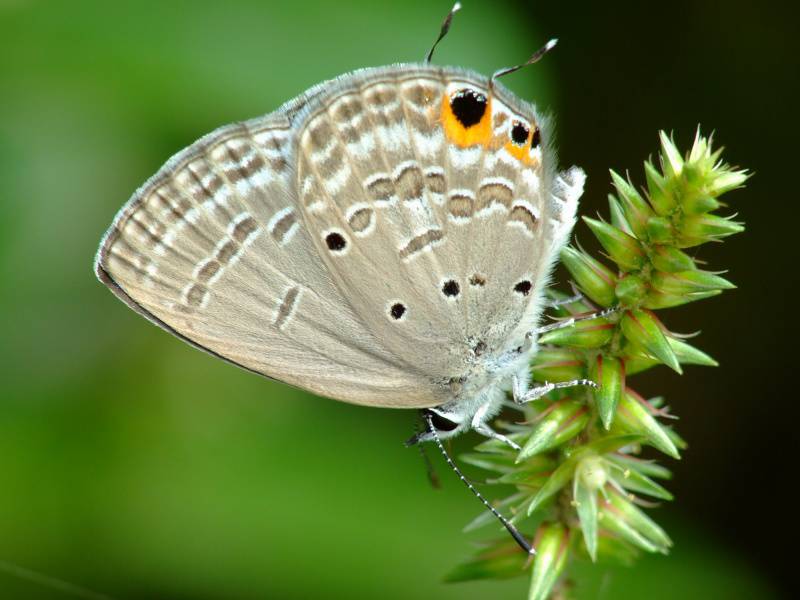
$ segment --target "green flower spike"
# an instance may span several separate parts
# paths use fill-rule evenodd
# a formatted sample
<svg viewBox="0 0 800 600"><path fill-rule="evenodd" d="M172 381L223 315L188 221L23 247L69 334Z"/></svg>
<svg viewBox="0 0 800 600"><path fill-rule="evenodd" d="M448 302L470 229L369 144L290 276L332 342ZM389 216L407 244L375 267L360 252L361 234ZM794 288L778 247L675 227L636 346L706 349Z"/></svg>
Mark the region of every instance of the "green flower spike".
<svg viewBox="0 0 800 600"><path fill-rule="evenodd" d="M534 544L536 555L534 561L528 600L547 600L558 578L566 565L569 546L569 529L558 523L545 523L539 527Z"/></svg>
<svg viewBox="0 0 800 600"><path fill-rule="evenodd" d="M687 444L670 425L672 418L660 397L646 400L630 387L631 378L662 364L681 374L683 365L717 366L715 360L667 329L657 311L715 296L735 286L717 272L698 269L694 257L696 246L744 231L732 216L715 214L726 205L718 197L743 185L749 174L724 164L709 140L698 133L690 151L684 156L666 134L660 133L661 149L657 160L644 162L645 188L639 189L629 180L611 171L614 194L609 196L609 220L583 218L605 252L599 259L580 249L568 247L561 252L562 261L584 298L555 308L555 316L565 318L589 315L604 307L616 309L600 318L577 321L572 327L551 330L541 335L531 369L533 382L560 382L588 378L598 384L597 388L577 387L555 390L537 402L520 407L522 417L504 426L509 437L522 447L518 452L496 439L483 442L463 461L494 474L486 483L503 485L512 492L494 504L508 513L517 528L533 536L536 555L531 558L506 536L484 546L475 558L451 572L448 581L510 577L530 572L529 600L560 597L568 583L570 561L585 560L633 564L641 551L666 554L673 544L664 530L641 508L653 501L671 501L673 495L662 485L671 473L651 458L658 452L676 460ZM473 530L495 522L488 510L473 520L465 529ZM563 300L565 295L553 292L551 298Z"/></svg>

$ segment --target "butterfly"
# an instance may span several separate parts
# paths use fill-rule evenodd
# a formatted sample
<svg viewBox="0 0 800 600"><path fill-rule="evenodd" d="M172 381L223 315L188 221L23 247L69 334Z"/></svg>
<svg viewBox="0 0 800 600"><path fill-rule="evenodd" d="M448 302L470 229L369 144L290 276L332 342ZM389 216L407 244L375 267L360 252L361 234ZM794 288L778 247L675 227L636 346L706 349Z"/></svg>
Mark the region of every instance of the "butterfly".
<svg viewBox="0 0 800 600"><path fill-rule="evenodd" d="M122 207L101 242L95 261L95 275L132 309L189 344L243 368L329 398L368 406L427 409L428 429L412 441L436 440L470 430L514 444L488 426L512 388L517 401L529 401L553 388L528 388L538 325L545 303L543 294L558 254L570 236L585 178L578 167L558 172L548 121L533 106L507 90L496 79L525 65L497 71L490 79L466 69L431 65L432 48L425 62L361 69L315 86L268 115L218 128L169 159ZM458 4L444 22L434 47L447 31ZM524 64L535 62L554 45L552 41Z"/></svg>

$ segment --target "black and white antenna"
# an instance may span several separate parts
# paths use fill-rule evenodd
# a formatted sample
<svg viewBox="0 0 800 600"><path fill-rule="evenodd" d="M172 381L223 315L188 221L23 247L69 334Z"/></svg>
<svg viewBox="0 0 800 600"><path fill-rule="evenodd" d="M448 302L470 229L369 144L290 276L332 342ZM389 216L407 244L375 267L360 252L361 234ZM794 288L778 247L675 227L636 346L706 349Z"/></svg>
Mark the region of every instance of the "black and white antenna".
<svg viewBox="0 0 800 600"><path fill-rule="evenodd" d="M456 2L442 23L439 34L437 38L427 54L424 61L426 64L430 63L435 49L439 43L446 35L449 31L454 14L460 10L461 6L460 2Z"/></svg>
<svg viewBox="0 0 800 600"><path fill-rule="evenodd" d="M532 555L536 552L525 537L517 530L515 526L496 510L466 478L452 459L444 447L432 422L432 413L429 411L425 411L424 416L428 429L432 435L434 440L449 466L452 468L459 478L467 487L503 525L517 543L527 554Z"/></svg>
<svg viewBox="0 0 800 600"><path fill-rule="evenodd" d="M525 62L515 66L500 69L494 72L490 79L489 85L490 89L493 85L495 80L499 78L519 70L537 62L547 53L555 47L558 41L558 38L553 38L537 51Z"/></svg>

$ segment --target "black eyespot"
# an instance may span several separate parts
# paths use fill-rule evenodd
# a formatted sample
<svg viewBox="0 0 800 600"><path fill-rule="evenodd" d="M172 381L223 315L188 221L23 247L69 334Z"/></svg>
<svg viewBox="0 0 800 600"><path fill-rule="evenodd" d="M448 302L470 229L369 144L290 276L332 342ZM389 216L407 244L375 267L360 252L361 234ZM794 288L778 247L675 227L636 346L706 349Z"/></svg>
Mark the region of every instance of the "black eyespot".
<svg viewBox="0 0 800 600"><path fill-rule="evenodd" d="M483 341L479 341L473 349L474 355L478 356L482 355L486 350L487 349L487 345Z"/></svg>
<svg viewBox="0 0 800 600"><path fill-rule="evenodd" d="M430 415L432 424L437 431L445 431L447 432L455 430L458 426L458 424L432 411L428 411L427 414Z"/></svg>
<svg viewBox="0 0 800 600"><path fill-rule="evenodd" d="M390 310L390 314L396 321L402 318L406 311L406 307L401 303L396 303L391 306Z"/></svg>
<svg viewBox="0 0 800 600"><path fill-rule="evenodd" d="M519 121L514 121L512 126L511 133L511 138L514 143L520 146L524 145L528 141L529 129L526 125Z"/></svg>
<svg viewBox="0 0 800 600"><path fill-rule="evenodd" d="M450 104L453 115L466 129L480 122L487 108L487 99L485 95L472 89L464 88L454 93L451 97Z"/></svg>
<svg viewBox="0 0 800 600"><path fill-rule="evenodd" d="M515 291L522 294L523 296L527 296L530 292L532 287L532 282L524 280L517 283L514 288Z"/></svg>
<svg viewBox="0 0 800 600"><path fill-rule="evenodd" d="M474 274L469 281L470 285L474 286L483 287L486 283L486 278L479 274Z"/></svg>
<svg viewBox="0 0 800 600"><path fill-rule="evenodd" d="M347 243L344 237L340 233L334 232L328 234L325 239L327 245L330 250L335 251L341 251L346 247Z"/></svg>
<svg viewBox="0 0 800 600"><path fill-rule="evenodd" d="M531 149L533 149L539 146L541 142L541 135L540 131L538 127L536 127L533 133L531 140Z"/></svg>
<svg viewBox="0 0 800 600"><path fill-rule="evenodd" d="M442 291L444 295L449 297L453 297L457 296L460 292L460 286L455 280L449 280L444 283L442 287Z"/></svg>

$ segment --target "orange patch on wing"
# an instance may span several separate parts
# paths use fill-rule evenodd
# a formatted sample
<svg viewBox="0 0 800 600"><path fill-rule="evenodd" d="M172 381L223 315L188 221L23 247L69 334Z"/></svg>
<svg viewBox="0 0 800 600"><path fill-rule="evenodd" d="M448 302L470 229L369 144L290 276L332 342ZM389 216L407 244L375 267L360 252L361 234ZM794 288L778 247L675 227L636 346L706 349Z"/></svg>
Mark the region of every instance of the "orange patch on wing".
<svg viewBox="0 0 800 600"><path fill-rule="evenodd" d="M488 147L492 144L493 137L492 126L492 99L488 99L486 107L480 121L469 127L464 127L452 112L449 95L443 94L440 119L447 139L460 147L464 147L479 144Z"/></svg>
<svg viewBox="0 0 800 600"><path fill-rule="evenodd" d="M517 145L512 142L507 142L504 147L506 151L519 161L528 166L536 166L539 162L537 158L531 156L529 142L522 146Z"/></svg>

